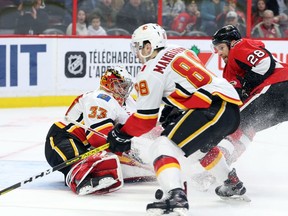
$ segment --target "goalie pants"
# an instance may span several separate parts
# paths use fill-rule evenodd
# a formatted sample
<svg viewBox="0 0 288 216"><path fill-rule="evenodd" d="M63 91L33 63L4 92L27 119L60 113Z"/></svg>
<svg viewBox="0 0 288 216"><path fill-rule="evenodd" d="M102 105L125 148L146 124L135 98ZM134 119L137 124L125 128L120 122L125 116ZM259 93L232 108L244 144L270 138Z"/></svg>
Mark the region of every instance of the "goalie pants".
<svg viewBox="0 0 288 216"><path fill-rule="evenodd" d="M204 153L208 152L211 148L217 145L223 138L232 133L238 128L240 120L240 115L239 106L222 100L220 97L215 96L210 107L206 109L192 109L188 110L178 117L173 123L168 125L162 133L162 135L165 135L181 148L184 152L186 157L187 157L195 152L200 149Z"/></svg>
<svg viewBox="0 0 288 216"><path fill-rule="evenodd" d="M45 145L45 156L47 161L51 167L53 167L65 161L80 155L88 151L88 146L84 146L82 142L75 136L69 133L64 129L59 128L56 124L53 124L50 129L47 135ZM69 171L71 167L69 165L68 167L64 168L60 171L66 176Z"/></svg>

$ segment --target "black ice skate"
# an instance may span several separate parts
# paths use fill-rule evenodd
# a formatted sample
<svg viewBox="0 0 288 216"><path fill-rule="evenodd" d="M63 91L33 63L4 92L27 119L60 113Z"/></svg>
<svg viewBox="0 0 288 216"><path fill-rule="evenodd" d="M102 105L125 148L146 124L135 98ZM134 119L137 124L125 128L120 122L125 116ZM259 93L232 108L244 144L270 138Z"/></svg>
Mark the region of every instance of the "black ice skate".
<svg viewBox="0 0 288 216"><path fill-rule="evenodd" d="M117 182L112 176L100 176L102 177L87 178L82 181L76 188L78 196L79 195L85 195L93 193L96 191L106 188L111 186Z"/></svg>
<svg viewBox="0 0 288 216"><path fill-rule="evenodd" d="M158 202L154 202L147 205L146 210L148 214L149 215L153 216L158 215L168 214L172 212L173 212L180 216L186 216L188 212L189 206L186 194L183 189L179 188L177 188L168 192L168 197Z"/></svg>
<svg viewBox="0 0 288 216"><path fill-rule="evenodd" d="M216 194L221 198L225 200L241 200L249 202L252 201L244 194L246 193L246 189L243 185L243 182L240 181L236 173L236 170L233 168L231 172L228 175L228 179L224 181L224 184L220 186L218 186L215 190Z"/></svg>

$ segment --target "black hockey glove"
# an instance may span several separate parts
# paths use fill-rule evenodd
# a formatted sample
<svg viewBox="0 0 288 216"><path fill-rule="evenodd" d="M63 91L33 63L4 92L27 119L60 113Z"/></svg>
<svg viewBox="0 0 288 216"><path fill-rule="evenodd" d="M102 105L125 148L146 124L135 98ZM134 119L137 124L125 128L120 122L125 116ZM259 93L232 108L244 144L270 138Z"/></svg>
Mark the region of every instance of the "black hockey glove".
<svg viewBox="0 0 288 216"><path fill-rule="evenodd" d="M166 120L168 116L173 109L173 108L172 106L164 105L164 108L162 110L160 118L159 117L159 122L162 123Z"/></svg>
<svg viewBox="0 0 288 216"><path fill-rule="evenodd" d="M159 121L162 125L163 129L164 128L170 124L171 123L175 121L183 112L183 111L178 109L178 108L170 106L165 105L165 106L162 111L161 114Z"/></svg>
<svg viewBox="0 0 288 216"><path fill-rule="evenodd" d="M237 77L240 82L242 86L242 88L236 88L236 92L237 91L239 95L241 100L244 101L249 97L252 90L252 86L251 85L246 79L247 78L243 78L239 76L237 76Z"/></svg>
<svg viewBox="0 0 288 216"><path fill-rule="evenodd" d="M110 148L111 152L123 152L127 151L131 149L131 138L133 137L120 131L123 125L119 124L117 124L108 134L107 141L110 145L109 146L109 150Z"/></svg>
<svg viewBox="0 0 288 216"><path fill-rule="evenodd" d="M250 92L248 92L244 89L240 88L236 88L237 93L238 93L241 100L243 102L250 96Z"/></svg>

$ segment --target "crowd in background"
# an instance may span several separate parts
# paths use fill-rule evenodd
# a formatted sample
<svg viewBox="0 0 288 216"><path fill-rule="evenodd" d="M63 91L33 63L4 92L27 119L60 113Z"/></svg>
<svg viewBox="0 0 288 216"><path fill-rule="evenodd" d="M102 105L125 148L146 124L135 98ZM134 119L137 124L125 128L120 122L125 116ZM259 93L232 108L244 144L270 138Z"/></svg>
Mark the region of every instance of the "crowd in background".
<svg viewBox="0 0 288 216"><path fill-rule="evenodd" d="M227 24L231 24L237 27L244 38L246 36L247 14L247 0L162 0L162 26L167 30L168 36L211 36L219 28ZM76 35L131 35L134 29L143 24L151 22L156 23L159 21L158 16L158 10L159 6L157 0L78 0L77 9ZM56 34L73 35L72 18L73 0L1 0L0 5L0 34L5 34L10 27L12 34ZM252 0L251 37L272 38L288 38L288 0Z"/></svg>

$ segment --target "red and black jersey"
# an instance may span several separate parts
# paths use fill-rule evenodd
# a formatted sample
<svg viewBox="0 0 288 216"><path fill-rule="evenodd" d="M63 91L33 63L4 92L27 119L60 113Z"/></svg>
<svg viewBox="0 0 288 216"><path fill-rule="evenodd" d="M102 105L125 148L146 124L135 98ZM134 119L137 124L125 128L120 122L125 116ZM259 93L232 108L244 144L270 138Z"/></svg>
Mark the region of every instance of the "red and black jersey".
<svg viewBox="0 0 288 216"><path fill-rule="evenodd" d="M245 85L249 86L251 93L257 92L261 90L265 86L280 82L287 81L288 79L288 65L281 62L272 55L265 47L264 43L260 41L256 40L246 39L242 39L232 46L229 53L228 61L224 69L223 76L226 79L237 88L242 88L245 81Z"/></svg>

